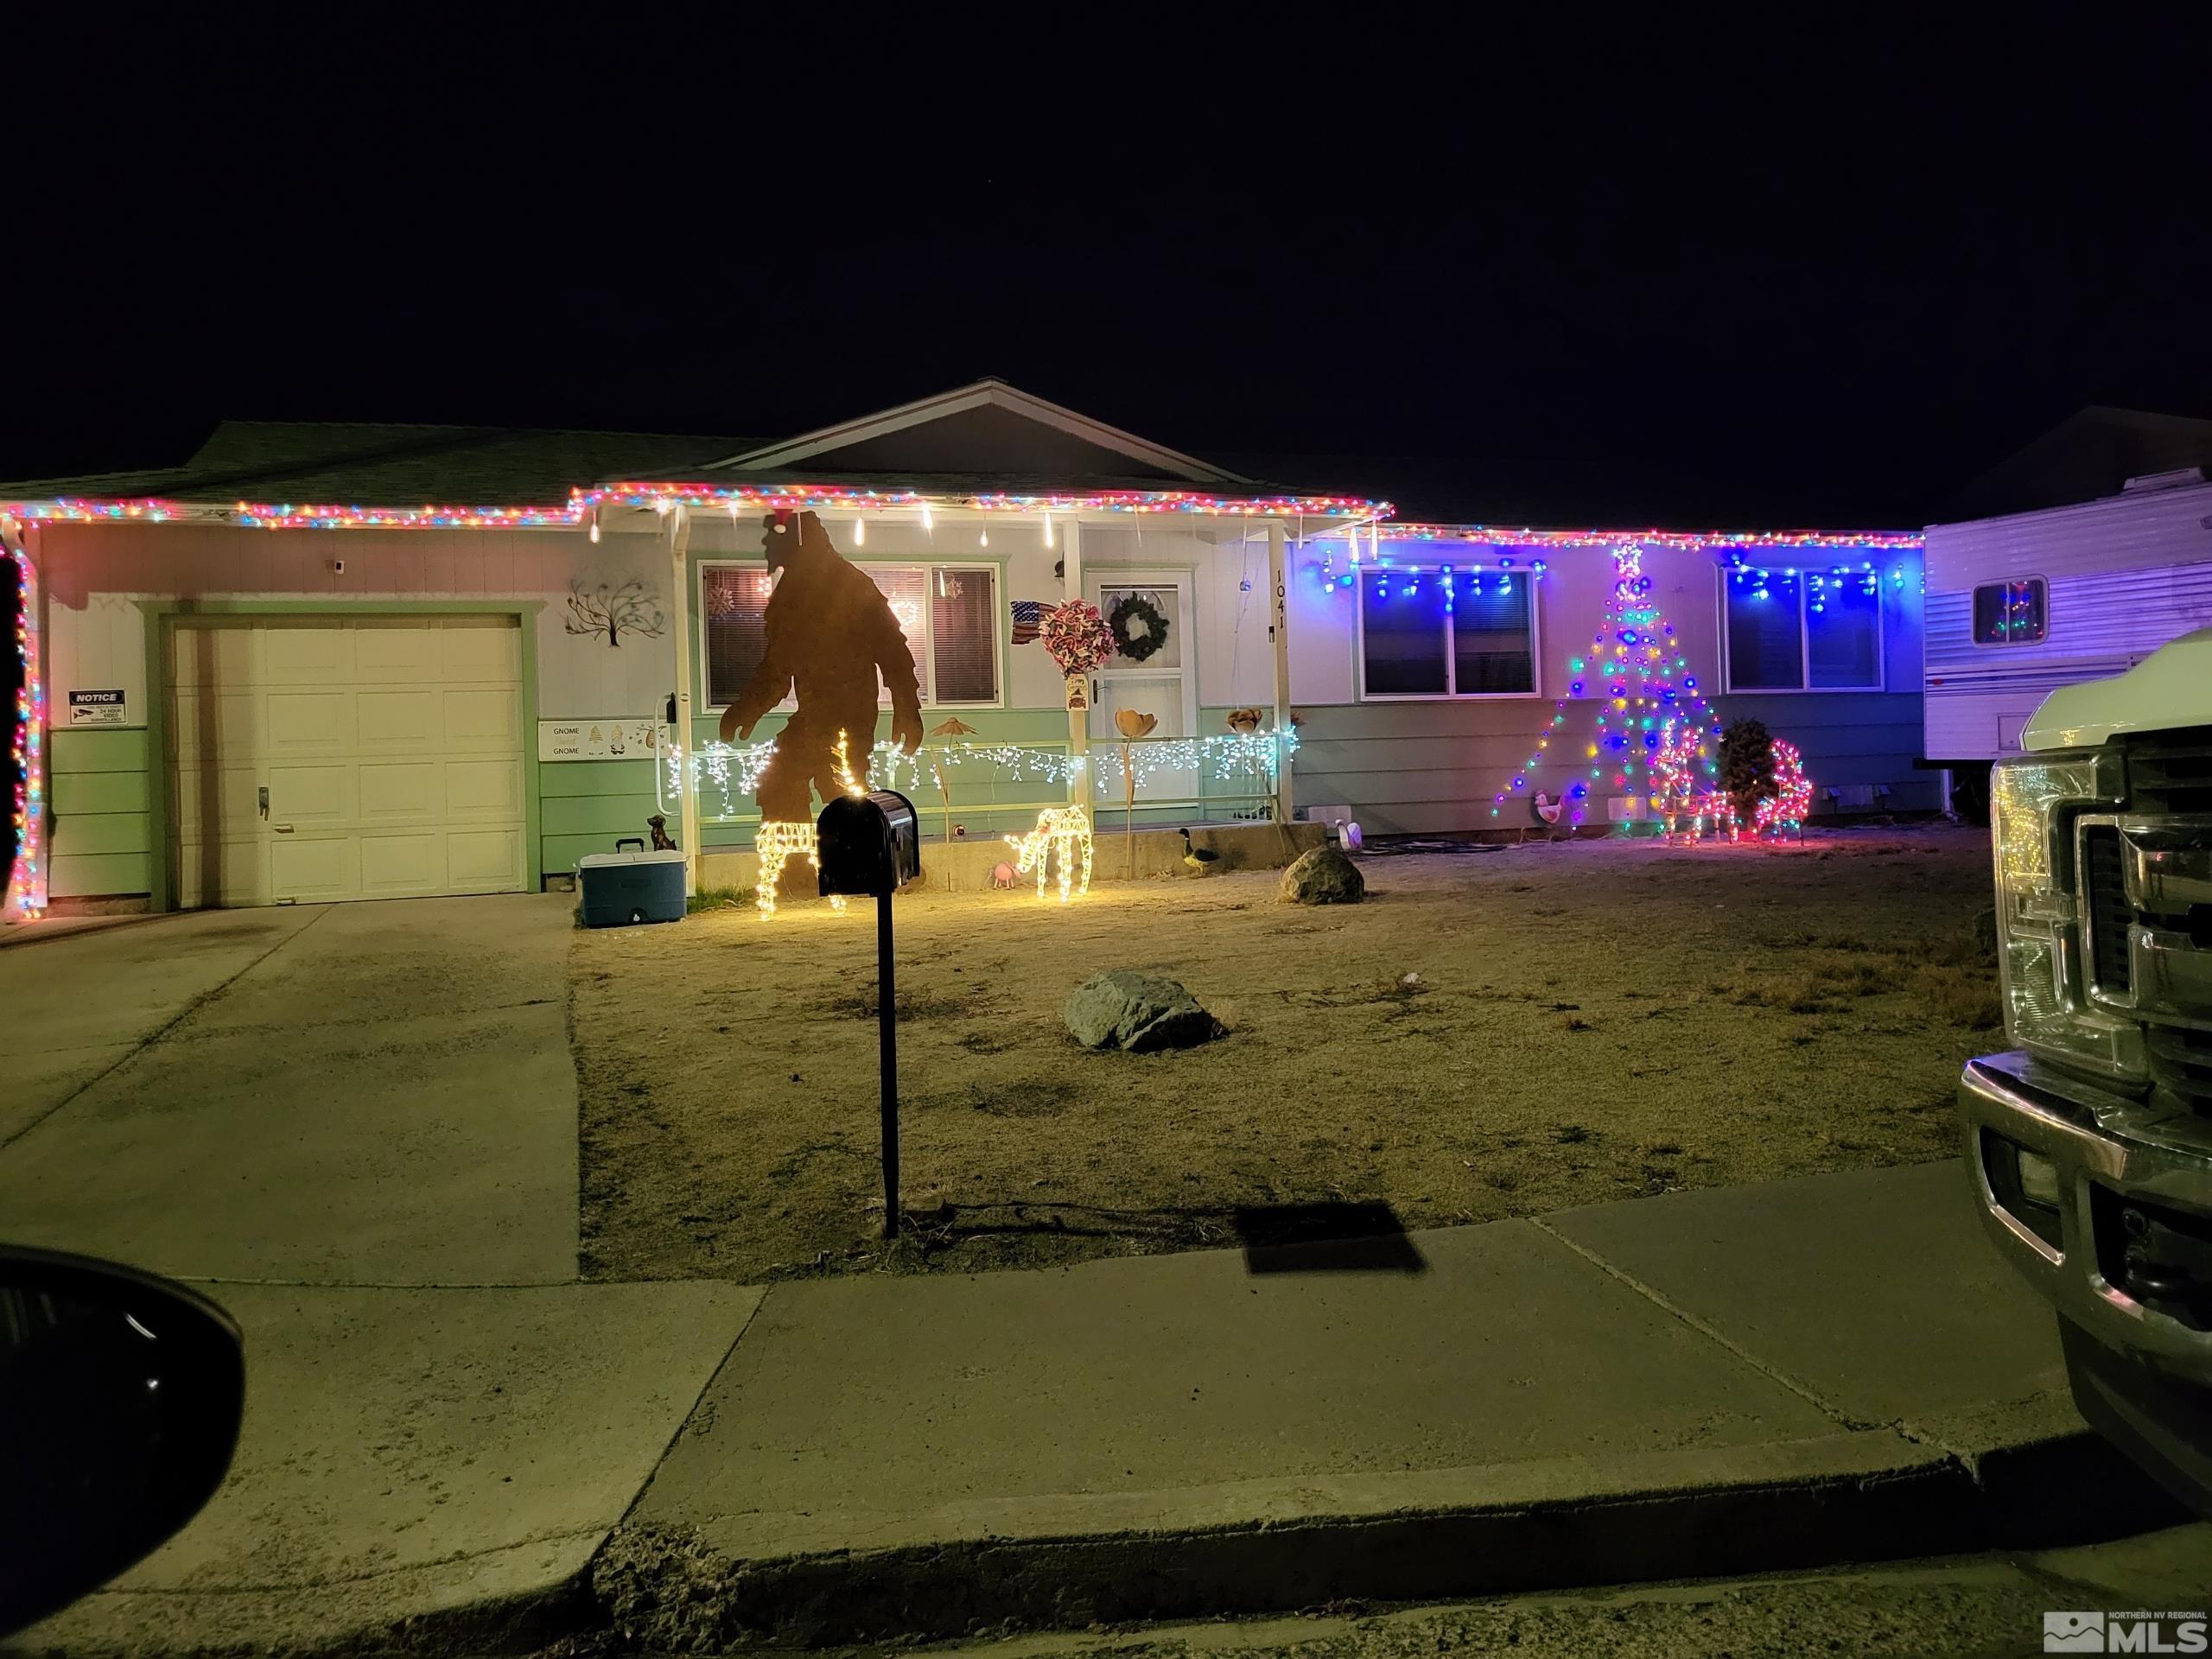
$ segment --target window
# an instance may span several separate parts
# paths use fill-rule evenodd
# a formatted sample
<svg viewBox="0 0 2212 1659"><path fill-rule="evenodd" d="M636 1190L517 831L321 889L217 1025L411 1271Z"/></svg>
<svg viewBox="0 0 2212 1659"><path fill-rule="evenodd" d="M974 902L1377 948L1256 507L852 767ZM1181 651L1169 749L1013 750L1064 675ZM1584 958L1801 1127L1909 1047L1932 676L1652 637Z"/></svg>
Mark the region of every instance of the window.
<svg viewBox="0 0 2212 1659"><path fill-rule="evenodd" d="M1527 696L1535 694L1535 613L1532 578L1524 573L1463 571L1451 573L1382 567L1367 569L1353 584L1359 599L1363 695L1370 698Z"/></svg>
<svg viewBox="0 0 2212 1659"><path fill-rule="evenodd" d="M888 602L914 654L925 705L994 706L1000 702L997 569L994 567L861 565ZM733 702L766 653L766 609L773 587L767 571L756 563L739 565L705 564L701 568L701 611L709 707L721 708Z"/></svg>
<svg viewBox="0 0 2212 1659"><path fill-rule="evenodd" d="M1726 684L1730 692L1878 690L1883 686L1880 591L1877 575L1863 571L1782 572L1732 569L1722 572Z"/></svg>
<svg viewBox="0 0 2212 1659"><path fill-rule="evenodd" d="M2047 632L2047 588L2044 577L2030 577L1975 587L1973 591L1973 639L1978 645L2000 645L2037 643L2045 639Z"/></svg>
<svg viewBox="0 0 2212 1659"><path fill-rule="evenodd" d="M765 610L773 586L768 570L758 563L748 566L703 566L701 572L702 591L701 611L708 703L717 708L733 703L766 653Z"/></svg>

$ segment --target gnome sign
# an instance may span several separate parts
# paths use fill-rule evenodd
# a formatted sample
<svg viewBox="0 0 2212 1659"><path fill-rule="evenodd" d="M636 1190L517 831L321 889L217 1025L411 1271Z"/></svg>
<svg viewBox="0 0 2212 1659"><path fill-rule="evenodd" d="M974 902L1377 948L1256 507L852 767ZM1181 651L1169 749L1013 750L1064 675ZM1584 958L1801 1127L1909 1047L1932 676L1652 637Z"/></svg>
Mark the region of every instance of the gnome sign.
<svg viewBox="0 0 2212 1659"><path fill-rule="evenodd" d="M812 793L831 799L854 783L864 790L879 709L878 679L890 690L893 742L912 755L923 738L918 671L902 629L885 597L869 577L839 554L814 512L785 510L764 518L763 550L770 571L781 573L766 609L766 654L720 721L723 741L748 737L760 720L795 691L797 708L779 735L755 791L762 821L759 837L760 907L772 914L774 889L785 859L802 850L814 863Z"/></svg>

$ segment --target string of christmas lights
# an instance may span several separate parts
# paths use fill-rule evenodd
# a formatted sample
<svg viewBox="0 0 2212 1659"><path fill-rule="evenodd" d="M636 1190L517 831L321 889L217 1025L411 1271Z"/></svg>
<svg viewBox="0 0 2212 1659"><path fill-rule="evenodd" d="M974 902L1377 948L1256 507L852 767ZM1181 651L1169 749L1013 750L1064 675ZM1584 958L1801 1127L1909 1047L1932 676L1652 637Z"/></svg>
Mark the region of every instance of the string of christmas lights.
<svg viewBox="0 0 2212 1659"><path fill-rule="evenodd" d="M1755 836L1777 837L1786 830L1802 830L1804 820L1810 811L1813 784L1804 772L1800 751L1790 742L1777 739L1772 744L1776 792L1760 797L1755 805L1751 830Z"/></svg>
<svg viewBox="0 0 2212 1659"><path fill-rule="evenodd" d="M1078 804L1042 810L1033 829L1019 836L1008 834L1002 838L1016 850L1016 874L1036 873L1038 899L1045 899L1049 865L1057 867L1059 901L1065 905L1074 896L1087 895L1093 864L1094 844L1091 822L1087 810Z"/></svg>
<svg viewBox="0 0 2212 1659"><path fill-rule="evenodd" d="M1088 766L1097 766L1101 785L1120 785L1122 780L1118 747L1086 757L1012 743L928 745L911 757L890 743L878 740L869 752L869 777L884 787L918 789L925 782L941 791L951 782L944 774L969 767L987 768L1011 780L1030 779L1063 786ZM1205 769L1213 782L1248 779L1273 789L1280 757L1294 754L1299 746L1295 728L1279 734L1259 732L1133 742L1130 765L1141 786L1160 772ZM700 788L711 784L721 798L723 818L737 815L739 797L753 795L775 747L773 739L735 745L710 741L684 755L671 744L662 749L669 787L681 791L687 761Z"/></svg>
<svg viewBox="0 0 2212 1659"><path fill-rule="evenodd" d="M1649 766L1651 782L1650 804L1670 839L1679 831L1686 830L1693 844L1698 839L1707 809L1702 803L1710 791L1700 788L1699 774L1703 764L1705 732L1687 721L1671 717L1662 723L1661 741Z"/></svg>
<svg viewBox="0 0 2212 1659"><path fill-rule="evenodd" d="M1324 591L1349 590L1363 574L1376 582L1376 597L1389 598L1391 582L1396 582L1402 597L1416 595L1424 578L1440 582L1448 612L1463 589L1471 598L1484 594L1511 594L1516 579L1525 582L1541 580L1548 568L1545 560L1519 561L1510 556L1497 559L1485 585L1485 562L1468 561L1462 569L1451 563L1438 564L1428 573L1419 562L1400 567L1393 556L1373 554L1363 563L1356 537L1350 542L1349 569L1340 574L1334 570L1333 556L1325 552L1321 566Z"/></svg>
<svg viewBox="0 0 2212 1659"><path fill-rule="evenodd" d="M44 914L48 905L44 745L48 720L48 690L44 679L41 635L38 624L38 574L27 549L20 544L20 527L10 523L0 526L0 540L15 571L17 613L15 643L20 666L20 683L16 700L10 747L16 779L11 815L15 861L6 895L6 915L12 921L34 921Z"/></svg>
<svg viewBox="0 0 2212 1659"><path fill-rule="evenodd" d="M1829 596L1840 596L1854 586L1865 596L1878 595L1883 575L1874 563L1863 561L1856 567L1839 563L1821 569L1786 566L1778 569L1752 565L1738 553L1730 560L1732 584L1749 588L1751 599L1763 601L1770 596L1770 586L1777 581L1791 588L1801 578L1808 582L1808 607L1815 613L1823 612ZM1902 589L1905 573L1902 564L1893 567L1889 576L1892 586Z"/></svg>
<svg viewBox="0 0 2212 1659"><path fill-rule="evenodd" d="M575 529L588 524L596 536L600 511L611 505L666 513L679 505L730 512L831 507L858 512L921 511L971 511L987 513L1083 512L1372 519L1390 511L1390 503L1351 497L1285 495L1235 497L1187 491L1108 491L1037 494L1000 492L940 494L834 485L782 484L769 486L624 482L572 491L567 502L559 505L442 505L413 506L236 501L228 505L180 502L156 498L121 499L60 497L0 504L0 508L27 522L211 521L272 530Z"/></svg>
<svg viewBox="0 0 2212 1659"><path fill-rule="evenodd" d="M1918 532L1786 531L1682 531L1659 530L1545 529L1384 523L1379 526L1381 541L1455 542L1529 548L1616 548L1627 543L1693 550L1713 551L1739 549L1789 548L1917 551L1924 546L1924 537Z"/></svg>
<svg viewBox="0 0 2212 1659"><path fill-rule="evenodd" d="M1603 688L1596 702L1595 728L1584 747L1589 780L1602 781L1610 767L1614 788L1629 789L1639 763L1649 770L1668 739L1662 727L1669 719L1683 720L1697 734L1697 742L1681 762L1713 774L1716 764L1706 758L1705 736L1718 734L1718 722L1674 642L1675 631L1650 597L1653 581L1642 571L1642 550L1635 545L1618 545L1613 550L1615 576L1589 658L1573 656L1567 665L1573 677L1567 696L1556 700L1554 716L1532 753L1504 789L1495 794L1490 817L1497 817L1510 795L1526 791L1565 720L1569 702L1585 697L1593 679ZM1571 826L1586 821L1590 782L1578 779L1562 788L1562 804Z"/></svg>

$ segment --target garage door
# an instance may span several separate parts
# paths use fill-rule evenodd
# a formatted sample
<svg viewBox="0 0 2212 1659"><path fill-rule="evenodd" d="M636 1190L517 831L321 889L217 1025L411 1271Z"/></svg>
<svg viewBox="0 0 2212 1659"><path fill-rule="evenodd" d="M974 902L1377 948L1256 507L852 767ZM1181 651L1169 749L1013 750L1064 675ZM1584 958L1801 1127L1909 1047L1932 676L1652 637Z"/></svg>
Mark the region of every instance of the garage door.
<svg viewBox="0 0 2212 1659"><path fill-rule="evenodd" d="M520 636L512 616L178 619L167 642L167 717L175 812L173 890L183 906L308 902L517 891L525 884Z"/></svg>

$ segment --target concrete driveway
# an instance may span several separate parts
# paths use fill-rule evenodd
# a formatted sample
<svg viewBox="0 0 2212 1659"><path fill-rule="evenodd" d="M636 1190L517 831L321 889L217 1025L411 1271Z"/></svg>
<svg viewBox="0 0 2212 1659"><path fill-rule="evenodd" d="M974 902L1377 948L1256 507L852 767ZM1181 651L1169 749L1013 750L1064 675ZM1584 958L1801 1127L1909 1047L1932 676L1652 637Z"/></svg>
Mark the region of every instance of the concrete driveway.
<svg viewBox="0 0 2212 1659"><path fill-rule="evenodd" d="M566 1032L564 969L571 902L555 894L194 912L1 951L0 1239L108 1255L178 1276L311 1284L497 1285L568 1283L576 1277L576 1097Z"/></svg>

